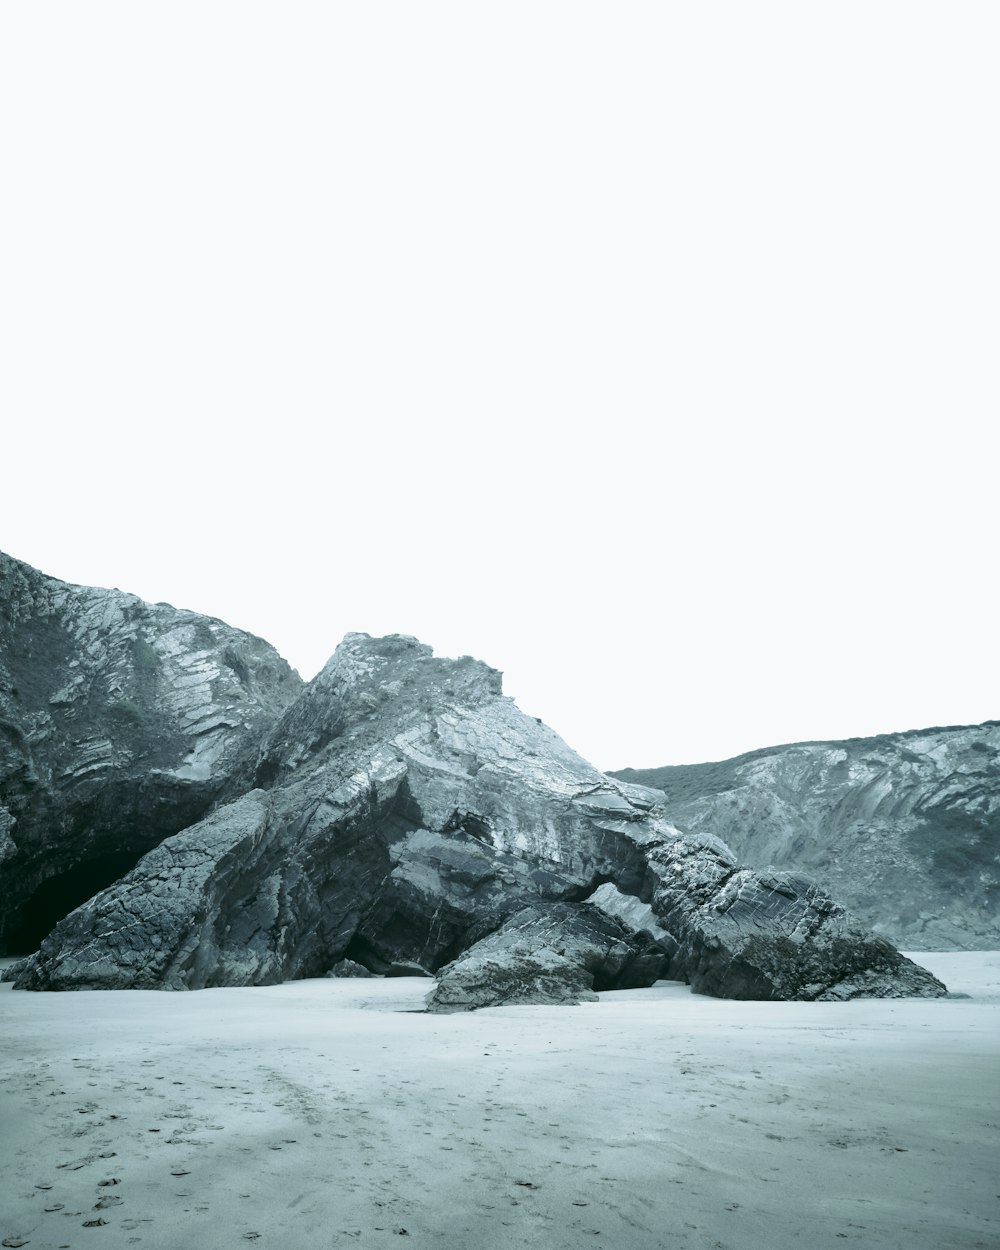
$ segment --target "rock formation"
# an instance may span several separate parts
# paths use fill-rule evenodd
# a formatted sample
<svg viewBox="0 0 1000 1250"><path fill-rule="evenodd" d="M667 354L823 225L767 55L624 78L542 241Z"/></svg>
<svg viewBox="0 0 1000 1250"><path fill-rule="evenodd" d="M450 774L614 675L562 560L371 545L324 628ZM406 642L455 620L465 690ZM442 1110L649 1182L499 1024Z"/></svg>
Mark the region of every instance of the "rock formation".
<svg viewBox="0 0 1000 1250"><path fill-rule="evenodd" d="M836 742L803 743L760 750L720 763L616 772L614 777L662 788L671 817L689 832L710 831L728 841L746 864L809 872L876 932L907 949L995 949L1000 940L1000 721L977 726L933 729Z"/></svg>
<svg viewBox="0 0 1000 1250"><path fill-rule="evenodd" d="M500 674L469 657L445 661L411 638L348 635L328 664L265 735L251 771L239 769L211 813L153 848L127 875L68 915L15 972L17 986L42 989L250 985L329 973L348 960L381 974L413 964L439 977L431 1009L452 1010L503 1001L575 1001L597 989L649 983L663 975L686 977L696 989L740 998L812 998L943 993L941 984L858 924L813 883L796 874L741 871L725 845L709 834L683 835L667 820L662 793L606 777L573 753L557 735L502 696Z"/></svg>
<svg viewBox="0 0 1000 1250"><path fill-rule="evenodd" d="M0 553L0 950L21 954L33 950L59 917L131 868L146 851L204 816L234 769L302 688L300 679L267 643L216 620L161 604L151 605L120 591L66 585Z"/></svg>

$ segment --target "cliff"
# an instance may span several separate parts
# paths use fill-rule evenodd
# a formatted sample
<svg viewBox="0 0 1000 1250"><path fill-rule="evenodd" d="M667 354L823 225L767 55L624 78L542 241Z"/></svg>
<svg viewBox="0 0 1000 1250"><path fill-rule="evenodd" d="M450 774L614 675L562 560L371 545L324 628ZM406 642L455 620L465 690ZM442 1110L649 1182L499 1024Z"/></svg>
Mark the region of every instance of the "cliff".
<svg viewBox="0 0 1000 1250"><path fill-rule="evenodd" d="M707 829L725 839L747 864L809 872L873 929L904 948L920 950L996 949L1000 938L1000 721L975 726L931 729L842 741L803 743L760 750L720 763L615 772L614 777L661 788L672 818L692 833Z"/></svg>
<svg viewBox="0 0 1000 1250"><path fill-rule="evenodd" d="M251 768L236 769L211 813L152 849L128 874L69 914L15 972L17 986L42 989L249 985L336 972L345 959L379 973L420 968L437 978L431 1010L456 1010L498 1002L576 1001L602 988L647 984L664 975L684 978L706 993L745 998L844 998L859 995L941 994L944 987L851 917L824 891L800 874L742 870L727 847L710 833L682 834L670 821L661 793L607 777L576 755L556 734L502 696L500 674L474 659L444 660L412 638L353 635L262 737Z"/></svg>
<svg viewBox="0 0 1000 1250"><path fill-rule="evenodd" d="M121 591L68 585L0 553L0 949L14 954L33 951L58 918L133 867L140 857L171 835L199 820L209 809L240 762L300 691L303 683L270 645L223 622L160 604L152 605Z"/></svg>

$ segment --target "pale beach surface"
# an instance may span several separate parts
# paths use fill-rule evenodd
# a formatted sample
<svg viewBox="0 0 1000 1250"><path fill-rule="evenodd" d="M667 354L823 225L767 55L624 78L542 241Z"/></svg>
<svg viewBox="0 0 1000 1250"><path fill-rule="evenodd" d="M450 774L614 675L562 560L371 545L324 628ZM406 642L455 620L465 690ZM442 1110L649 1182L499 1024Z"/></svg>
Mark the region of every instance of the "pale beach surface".
<svg viewBox="0 0 1000 1250"><path fill-rule="evenodd" d="M676 983L609 995L582 1007L512 1007L448 1016L423 1014L428 980L313 980L266 988L198 991L36 994L0 989L0 1238L5 1246L155 1248L396 1246L533 1247L572 1250L582 1247L822 1250L853 1244L866 1250L997 1250L1000 1233L1000 952L912 956L968 998L804 1004L730 1002L697 996Z"/></svg>

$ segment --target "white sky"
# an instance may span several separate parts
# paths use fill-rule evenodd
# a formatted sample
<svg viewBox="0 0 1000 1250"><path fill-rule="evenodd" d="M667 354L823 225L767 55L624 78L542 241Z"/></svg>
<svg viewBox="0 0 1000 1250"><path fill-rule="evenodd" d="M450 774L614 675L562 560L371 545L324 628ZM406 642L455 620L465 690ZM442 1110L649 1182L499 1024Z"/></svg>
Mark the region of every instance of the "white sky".
<svg viewBox="0 0 1000 1250"><path fill-rule="evenodd" d="M996 611L999 228L1000 8L994 3L454 3L130 3L7 4L0 8L0 351L0 547L62 579L118 587L220 617L266 637L308 678L348 630L415 633L441 654L472 653L505 671L505 690L601 767L699 761L785 740L853 735L1000 716Z"/></svg>

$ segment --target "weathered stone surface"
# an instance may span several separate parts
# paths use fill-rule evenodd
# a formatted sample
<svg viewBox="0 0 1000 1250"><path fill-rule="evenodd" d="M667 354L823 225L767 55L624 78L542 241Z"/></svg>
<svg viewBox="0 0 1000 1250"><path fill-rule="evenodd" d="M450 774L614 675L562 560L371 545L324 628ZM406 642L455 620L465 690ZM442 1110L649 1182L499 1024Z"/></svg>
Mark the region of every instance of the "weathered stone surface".
<svg viewBox="0 0 1000 1250"><path fill-rule="evenodd" d="M33 949L57 919L102 886L122 876L148 850L204 815L241 759L303 687L298 677L267 643L215 620L111 590L66 585L0 553L0 949L18 953Z"/></svg>
<svg viewBox="0 0 1000 1250"><path fill-rule="evenodd" d="M280 979L280 973L269 975L275 956L272 945L241 925L239 909L231 907L233 885L249 867L267 860L269 801L265 792L256 791L220 809L181 835L168 838L112 888L98 894L64 920L43 943L38 953L20 962L19 968L33 976L32 989L62 988L80 983L95 989L142 988L179 989L191 984L216 984L214 969L224 957L227 984L248 984ZM265 877L261 888L278 887L271 876ZM80 935L81 943L61 940L64 934Z"/></svg>
<svg viewBox="0 0 1000 1250"><path fill-rule="evenodd" d="M730 886L740 872L727 847L712 837L685 838L665 817L660 793L607 778L501 695L500 675L476 660L439 660L413 638L349 635L330 662L266 735L253 770L256 789L162 844L126 878L65 919L15 975L26 988L69 988L112 984L180 987L259 983L322 974L346 957L382 974L406 962L436 972L449 963L448 993L476 1001L474 968L484 969L493 998L506 983L508 997L533 992L558 1000L622 978L654 980L669 953L672 971L719 995L818 997L868 972L867 993L941 993L944 987L886 946L873 964L859 953L848 970L845 951L870 938L809 882L744 873L735 897ZM557 926L577 936L562 956L549 940ZM608 932L615 934L615 955L602 945ZM757 954L754 938L771 942Z"/></svg>
<svg viewBox="0 0 1000 1250"><path fill-rule="evenodd" d="M747 865L809 872L878 934L907 949L992 949L1000 945L1000 721L976 726L925 730L838 742L803 743L765 749L719 763L617 772L616 777L662 788L671 817L689 832L709 831L725 839Z"/></svg>
<svg viewBox="0 0 1000 1250"><path fill-rule="evenodd" d="M576 1003L596 1000L596 991L650 985L663 974L669 960L668 952L647 935L642 936L593 906L552 903L543 907L535 904L520 911L441 970L438 985L428 1001L429 1011L448 1012L511 1004Z"/></svg>
<svg viewBox="0 0 1000 1250"><path fill-rule="evenodd" d="M362 978L369 979L377 976L363 965L349 959L342 959L336 963L332 969L324 975L328 978Z"/></svg>
<svg viewBox="0 0 1000 1250"><path fill-rule="evenodd" d="M385 973L385 977L417 977L430 978L433 974L421 965L412 961L397 961L389 965Z"/></svg>
<svg viewBox="0 0 1000 1250"><path fill-rule="evenodd" d="M924 969L903 958L889 942L872 934L807 877L797 874L737 869L728 854L715 855L712 848L693 836L656 850L651 857L652 870L661 876L652 900L653 910L682 938L669 975L687 980L698 992L741 999L838 1000L862 996L897 997L939 994L944 988ZM698 883L677 892L667 876L684 857L696 860Z"/></svg>

